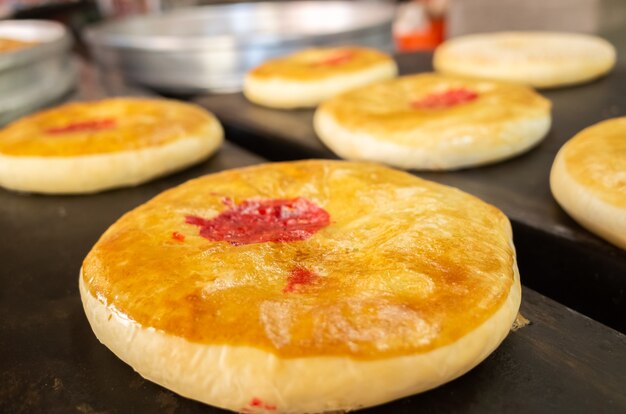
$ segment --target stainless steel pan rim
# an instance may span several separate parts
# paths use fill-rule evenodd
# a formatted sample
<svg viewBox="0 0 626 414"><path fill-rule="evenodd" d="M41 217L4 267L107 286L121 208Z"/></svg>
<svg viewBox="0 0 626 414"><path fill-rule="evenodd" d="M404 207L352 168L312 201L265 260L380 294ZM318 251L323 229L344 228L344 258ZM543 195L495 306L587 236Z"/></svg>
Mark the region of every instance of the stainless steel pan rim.
<svg viewBox="0 0 626 414"><path fill-rule="evenodd" d="M383 0L372 0L362 2L338 1L300 1L285 3L269 2L245 3L207 6L178 10L161 15L149 16L137 16L98 25L88 29L86 34L89 42L108 47L157 51L166 51L247 48L288 46L305 40L323 43L337 36L346 35L357 37L369 34L375 29L388 30L393 18L394 9L390 2ZM195 24L211 19L217 22L226 19L249 19L253 16L261 32L238 28L239 32L219 33L219 29L205 33L183 33ZM316 22L308 27L298 27L293 25L286 31L271 33L272 25L278 22L283 26L288 23L287 18L301 18L305 16ZM318 21L325 16L326 23ZM161 34L165 31L172 34ZM262 31L270 28L270 32ZM261 23L265 19L268 23Z"/></svg>
<svg viewBox="0 0 626 414"><path fill-rule="evenodd" d="M395 6L386 0L357 1L309 1L245 3L207 6L170 12L155 16L141 16L111 22L89 29L87 33L93 56L105 73L119 70L125 79L168 93L177 93L232 92L240 89L245 72L268 59L289 54L307 47L326 45L359 45L392 51L391 25Z"/></svg>

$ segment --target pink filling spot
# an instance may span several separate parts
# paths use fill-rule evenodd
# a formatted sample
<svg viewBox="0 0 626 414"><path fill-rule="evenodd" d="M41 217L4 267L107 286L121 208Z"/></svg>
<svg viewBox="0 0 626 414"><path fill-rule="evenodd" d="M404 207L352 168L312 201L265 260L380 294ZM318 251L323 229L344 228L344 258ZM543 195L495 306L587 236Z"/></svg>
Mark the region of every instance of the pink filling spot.
<svg viewBox="0 0 626 414"><path fill-rule="evenodd" d="M276 406L274 405L266 404L260 399L255 397L248 403L248 407L245 407L240 410L243 412L252 412L252 411L249 407L261 408L267 410L271 411L276 410Z"/></svg>
<svg viewBox="0 0 626 414"><path fill-rule="evenodd" d="M351 61L355 57L355 53L351 51L342 51L332 55L331 57L318 61L313 63L312 66L336 66Z"/></svg>
<svg viewBox="0 0 626 414"><path fill-rule="evenodd" d="M302 286L306 286L314 284L318 281L319 277L318 275L310 270L300 266L296 266L291 272L287 280L287 283L283 290L284 293L290 293L298 290Z"/></svg>
<svg viewBox="0 0 626 414"><path fill-rule="evenodd" d="M411 102L410 104L412 108L421 109L443 109L470 102L478 98L478 94L476 92L462 88L458 88L456 89L450 89L444 92L429 94L420 100Z"/></svg>
<svg viewBox="0 0 626 414"><path fill-rule="evenodd" d="M175 231L172 234L172 239L182 242L185 241L185 235L179 232Z"/></svg>
<svg viewBox="0 0 626 414"><path fill-rule="evenodd" d="M226 197L223 201L228 208L212 219L206 219L190 215L185 217L186 223L198 226L200 236L212 241L226 241L235 246L239 245L268 242L289 242L305 240L309 238L318 231L330 224L330 215L323 209L307 199L300 197L293 199L246 200L237 205L231 200Z"/></svg>
<svg viewBox="0 0 626 414"><path fill-rule="evenodd" d="M114 119L98 119L96 120L91 120L73 123L64 126L58 127L49 128L45 130L46 133L53 134L57 134L79 132L91 132L115 128L116 122Z"/></svg>

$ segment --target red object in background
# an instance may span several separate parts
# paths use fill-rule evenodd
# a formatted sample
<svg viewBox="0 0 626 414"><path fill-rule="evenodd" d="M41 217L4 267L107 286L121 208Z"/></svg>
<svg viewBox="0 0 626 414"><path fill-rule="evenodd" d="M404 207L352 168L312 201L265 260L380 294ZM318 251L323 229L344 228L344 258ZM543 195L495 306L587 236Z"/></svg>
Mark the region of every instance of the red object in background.
<svg viewBox="0 0 626 414"><path fill-rule="evenodd" d="M409 32L396 35L394 37L397 50L403 52L416 51L433 50L444 40L445 28L445 19L435 19L427 22L427 25L423 28Z"/></svg>
<svg viewBox="0 0 626 414"><path fill-rule="evenodd" d="M393 33L397 50L401 52L433 50L444 41L446 14L448 7L448 0L413 0L399 6L393 28Z"/></svg>

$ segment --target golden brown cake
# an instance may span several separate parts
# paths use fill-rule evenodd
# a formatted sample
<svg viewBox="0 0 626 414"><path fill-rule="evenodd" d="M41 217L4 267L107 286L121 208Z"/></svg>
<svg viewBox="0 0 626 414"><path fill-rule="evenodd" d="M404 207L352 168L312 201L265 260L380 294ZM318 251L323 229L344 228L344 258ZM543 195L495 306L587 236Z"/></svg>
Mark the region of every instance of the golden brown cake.
<svg viewBox="0 0 626 414"><path fill-rule="evenodd" d="M506 336L519 308L521 292L509 222L499 210L466 193L378 165L337 161L302 161L237 169L202 177L165 192L127 214L105 232L84 260L79 283L85 311L97 338L144 377L189 398L231 410L243 412L315 413L372 406L432 388L467 372L491 353Z"/></svg>
<svg viewBox="0 0 626 414"><path fill-rule="evenodd" d="M117 98L91 102L71 103L28 116L9 125L0 131L0 185L14 190L45 193L75 193L92 192L120 186L134 185L185 167L203 160L215 151L221 142L223 134L221 126L214 116L197 106L171 100L128 98Z"/></svg>
<svg viewBox="0 0 626 414"><path fill-rule="evenodd" d="M252 102L265 106L279 108L313 107L325 100L341 92L378 81L394 77L397 73L396 64L391 57L374 49L359 47L328 47L307 49L285 57L270 60L255 68L246 75L244 82L244 94Z"/></svg>
<svg viewBox="0 0 626 414"><path fill-rule="evenodd" d="M612 69L616 61L615 48L608 42L601 38L584 34L549 32L501 32L469 35L451 39L445 42L436 49L434 57L434 66L436 70L445 74L496 80L517 82L540 88L551 88L587 82L605 74Z"/></svg>
<svg viewBox="0 0 626 414"><path fill-rule="evenodd" d="M583 226L621 248L626 250L626 116L605 121L585 129L565 144L558 153L552 168L550 180L552 193L561 206L577 221Z"/></svg>
<svg viewBox="0 0 626 414"><path fill-rule="evenodd" d="M376 161L403 168L430 170L454 169L490 163L514 156L529 149L545 136L550 126L550 102L528 87L507 83L473 80L434 74L420 74L403 77L350 91L324 102L315 112L314 125L318 136L328 147L341 157L346 159Z"/></svg>

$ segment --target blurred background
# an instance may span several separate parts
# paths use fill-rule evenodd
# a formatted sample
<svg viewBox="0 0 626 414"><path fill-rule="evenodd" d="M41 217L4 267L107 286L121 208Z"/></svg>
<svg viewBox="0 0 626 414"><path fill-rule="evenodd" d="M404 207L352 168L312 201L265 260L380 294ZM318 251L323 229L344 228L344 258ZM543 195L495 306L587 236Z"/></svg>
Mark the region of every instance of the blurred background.
<svg viewBox="0 0 626 414"><path fill-rule="evenodd" d="M0 0L0 38L15 38L33 41L38 45L0 57L0 125L53 102L79 84L80 94L69 99L94 99L101 96L156 93L186 98L203 93L228 93L240 90L243 77L248 70L269 58L288 54L306 47L330 45L360 45L372 47L391 53L422 53L424 61L430 61L430 53L447 38L472 33L508 30L544 30L588 33L602 36L617 46L619 62L626 60L626 15L626 0L381 0L275 1L153 0ZM59 24L58 28L45 27L40 20L52 21Z"/></svg>
<svg viewBox="0 0 626 414"><path fill-rule="evenodd" d="M389 1L396 6L393 27L395 43L399 51L430 50L445 38L469 33L505 30L538 30L571 31L600 34L619 46L626 44L626 38L620 31L626 24L625 0L414 0ZM66 23L77 33L87 24L131 15L157 13L179 8L217 4L235 4L244 2L232 0L0 0L0 18L33 19L54 19ZM284 3L290 0L277 0Z"/></svg>

